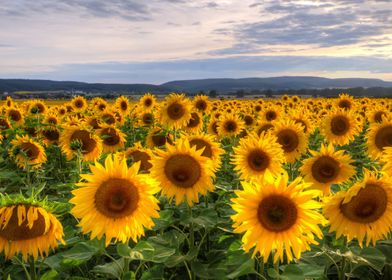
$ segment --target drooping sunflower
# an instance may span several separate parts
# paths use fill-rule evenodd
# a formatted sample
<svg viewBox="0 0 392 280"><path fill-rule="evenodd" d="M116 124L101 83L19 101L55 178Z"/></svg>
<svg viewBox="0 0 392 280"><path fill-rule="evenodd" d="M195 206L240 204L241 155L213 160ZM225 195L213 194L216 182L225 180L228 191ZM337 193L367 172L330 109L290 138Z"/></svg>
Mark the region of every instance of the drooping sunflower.
<svg viewBox="0 0 392 280"><path fill-rule="evenodd" d="M226 114L221 116L217 124L218 128L217 126L218 135L223 138L224 137L233 137L239 135L241 131L242 131L244 127L244 123L239 117L237 114Z"/></svg>
<svg viewBox="0 0 392 280"><path fill-rule="evenodd" d="M346 236L348 241L352 241L355 237L358 241L361 248L365 239L367 247L371 241L374 246L376 241L387 237L392 228L392 184L391 178L387 177L378 178L378 174L365 170L365 176L363 180L359 181L346 191L341 191L333 196L329 197L324 206L324 214L330 223L330 232L336 231L336 237Z"/></svg>
<svg viewBox="0 0 392 280"><path fill-rule="evenodd" d="M62 151L66 156L67 160L72 160L80 151L83 161L93 161L99 158L102 152L102 141L94 132L90 130L87 126L82 125L80 126L69 126L62 132L60 136L59 145Z"/></svg>
<svg viewBox="0 0 392 280"><path fill-rule="evenodd" d="M187 138L189 142L191 147L196 146L197 151L198 150L203 149L203 151L201 155L207 157L211 159L213 165L214 171L215 172L220 168L221 164L221 157L224 153L224 149L220 148L220 144L218 142L214 141L214 137L212 135L199 133L192 135L188 135Z"/></svg>
<svg viewBox="0 0 392 280"><path fill-rule="evenodd" d="M377 105L372 108L372 109L365 111L365 112L370 123L376 123L374 122L380 123L384 120L382 119L391 115L390 114L386 108L380 105Z"/></svg>
<svg viewBox="0 0 392 280"><path fill-rule="evenodd" d="M162 194L166 196L171 200L175 197L175 202L177 206L185 200L189 206L199 201L199 194L206 195L208 191L213 191L214 187L212 179L214 175L214 170L213 165L210 159L201 155L204 150L196 150L196 146L191 147L189 142L185 139L179 139L175 145L167 145L167 151L156 150L157 155L151 160L152 167L151 170L151 176L156 179L160 183L162 190Z"/></svg>
<svg viewBox="0 0 392 280"><path fill-rule="evenodd" d="M32 114L42 114L46 113L47 109L47 107L43 101L41 100L33 100L30 102L29 109L29 113Z"/></svg>
<svg viewBox="0 0 392 280"><path fill-rule="evenodd" d="M139 103L141 107L145 111L151 111L154 107L156 103L156 99L155 96L149 93L145 94L140 98Z"/></svg>
<svg viewBox="0 0 392 280"><path fill-rule="evenodd" d="M317 244L315 237L322 238L322 232L318 225L324 223L324 217L317 211L321 204L312 199L319 194L317 191L308 189L308 184L301 182L300 176L288 185L288 177L286 173L276 178L269 176L265 176L263 180L252 183L242 182L243 190L236 190L235 193L237 197L231 200L233 210L237 213L232 216L234 231L236 233L245 233L242 238L243 248L247 252L254 247L253 257L259 252L263 258L264 262L268 262L268 257L274 252L273 262L283 261L285 254L289 263L294 258L299 259L302 252L310 249L310 244Z"/></svg>
<svg viewBox="0 0 392 280"><path fill-rule="evenodd" d="M164 104L160 107L160 117L161 123L171 128L177 129L185 127L191 118L191 102L182 94L170 94L165 100Z"/></svg>
<svg viewBox="0 0 392 280"><path fill-rule="evenodd" d="M381 123L376 122L371 124L368 131L366 135L368 151L369 155L375 160L381 157L384 149L387 147L392 147L392 120L388 118L383 118Z"/></svg>
<svg viewBox="0 0 392 280"><path fill-rule="evenodd" d="M6 116L7 116L9 120L13 121L18 126L23 125L24 121L23 112L22 114L21 110L15 107L9 107L6 112Z"/></svg>
<svg viewBox="0 0 392 280"><path fill-rule="evenodd" d="M4 205L0 206L0 252L4 252L5 258L9 259L21 252L24 262L31 256L36 260L40 257L48 255L50 250L58 247L58 242L65 244L63 237L63 227L56 217L46 208L36 203L32 204L28 201L19 201L21 202L8 203Z"/></svg>
<svg viewBox="0 0 392 280"><path fill-rule="evenodd" d="M173 138L171 134L164 130L158 127L150 129L146 138L146 143L147 147L152 148L161 148L167 144L173 144Z"/></svg>
<svg viewBox="0 0 392 280"><path fill-rule="evenodd" d="M150 168L151 170L152 165L149 161L151 160L153 156L153 152L149 149L145 148L143 148L139 141L134 146L127 149L123 154L124 155L126 159L131 159L133 163L140 162L139 173L150 173Z"/></svg>
<svg viewBox="0 0 392 280"><path fill-rule="evenodd" d="M352 112L344 109L338 109L340 110L335 110L328 114L322 124L322 130L328 141L334 144L339 145L345 145L352 141L359 132L359 125L355 117Z"/></svg>
<svg viewBox="0 0 392 280"><path fill-rule="evenodd" d="M274 127L274 122L261 122L260 124L259 122L255 129L255 131L259 136L264 132L273 131Z"/></svg>
<svg viewBox="0 0 392 280"><path fill-rule="evenodd" d="M252 134L240 141L239 146L233 148L234 152L232 163L235 165L234 170L240 174L240 178L244 180L253 181L253 180L258 181L262 180L264 176L278 176L283 170L282 165L285 161L285 157L281 145L277 143L277 139L274 135L267 133L268 134L263 133L260 137L256 135Z"/></svg>
<svg viewBox="0 0 392 280"><path fill-rule="evenodd" d="M58 117L55 113L51 112L53 113L50 113L46 114L44 119L43 123L51 125L56 125L60 124L60 121Z"/></svg>
<svg viewBox="0 0 392 280"><path fill-rule="evenodd" d="M101 129L102 127L102 122L100 118L101 117L96 116L92 115L94 116L89 116L86 121L86 124L92 128L95 129Z"/></svg>
<svg viewBox="0 0 392 280"><path fill-rule="evenodd" d="M108 125L114 125L116 122L117 121L115 113L111 110L110 109L106 109L105 111L101 113L101 118L102 122Z"/></svg>
<svg viewBox="0 0 392 280"><path fill-rule="evenodd" d="M3 117L0 117L0 131L3 130L10 129L12 127L8 119Z"/></svg>
<svg viewBox="0 0 392 280"><path fill-rule="evenodd" d="M320 151L310 151L312 157L309 158L303 161L303 165L300 169L305 181L312 183L312 187L319 189L326 195L330 195L330 188L332 184L338 184L343 183L355 174L355 168L351 165L353 162L351 158L348 154L345 154L343 150L335 151L332 144L326 145L322 144Z"/></svg>
<svg viewBox="0 0 392 280"><path fill-rule="evenodd" d="M308 139L303 130L303 126L297 123L296 124L293 120L288 119L280 121L274 123L274 128L273 133L276 137L278 142L282 147L286 160L286 162L291 163L295 162L295 161L301 154L305 152L307 145Z"/></svg>
<svg viewBox="0 0 392 280"><path fill-rule="evenodd" d="M158 183L148 176L142 174L138 174L139 166L139 162L128 168L125 160L118 155L109 155L105 161L105 165L103 166L97 162L90 166L92 174L81 174L82 180L76 185L81 187L72 191L74 196L70 201L74 206L71 211L74 216L80 220L79 226L81 227L84 234L91 233L90 239L106 237L105 243L107 247L113 239L125 243L132 239L135 243L144 233L144 228L151 229L154 225L152 218L159 218L159 210L158 201L153 195L159 191Z"/></svg>
<svg viewBox="0 0 392 280"><path fill-rule="evenodd" d="M125 142L125 135L122 131L115 127L113 126L105 125L98 131L98 135L102 138L103 152L106 153L113 153L119 150L124 148Z"/></svg>
<svg viewBox="0 0 392 280"><path fill-rule="evenodd" d="M294 110L288 113L288 114L294 122L299 124L302 125L303 129L305 134L308 135L312 133L314 129L310 115L307 113L299 113L298 111ZM306 112L306 110L302 110L305 112Z"/></svg>
<svg viewBox="0 0 392 280"><path fill-rule="evenodd" d="M154 118L154 114L151 110L150 112L145 112L140 115L139 124L143 126L150 126L154 125L155 117Z"/></svg>
<svg viewBox="0 0 392 280"><path fill-rule="evenodd" d="M87 108L88 104L86 99L84 97L80 96L76 96L70 101L73 108L75 112L79 112L83 111Z"/></svg>
<svg viewBox="0 0 392 280"><path fill-rule="evenodd" d="M17 165L21 168L25 168L29 167L33 169L37 169L41 167L41 165L47 161L45 150L39 143L35 141L27 135L23 136L17 135L15 139L11 141L12 146L13 146L9 153L11 157L14 157Z"/></svg>
<svg viewBox="0 0 392 280"><path fill-rule="evenodd" d="M218 127L219 119L213 118L212 117L209 121L207 131L208 129L208 133L213 136L218 137Z"/></svg>

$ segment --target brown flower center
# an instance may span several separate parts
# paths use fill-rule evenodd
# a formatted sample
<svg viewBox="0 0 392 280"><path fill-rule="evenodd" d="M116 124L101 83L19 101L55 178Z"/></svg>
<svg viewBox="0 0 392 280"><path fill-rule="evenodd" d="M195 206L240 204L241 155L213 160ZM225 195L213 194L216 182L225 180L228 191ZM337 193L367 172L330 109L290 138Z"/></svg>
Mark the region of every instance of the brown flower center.
<svg viewBox="0 0 392 280"><path fill-rule="evenodd" d="M26 157L31 161L37 159L40 153L40 151L38 147L34 144L29 142L27 143L22 143L20 147L21 151L26 154Z"/></svg>
<svg viewBox="0 0 392 280"><path fill-rule="evenodd" d="M351 107L351 102L348 100L342 99L344 100L340 100L338 106L341 108L346 109L350 109Z"/></svg>
<svg viewBox="0 0 392 280"><path fill-rule="evenodd" d="M200 123L200 118L198 114L194 112L191 113L191 118L188 123L187 126L189 128L193 128L197 127Z"/></svg>
<svg viewBox="0 0 392 280"><path fill-rule="evenodd" d="M211 145L207 142L204 140L200 138L194 138L196 139L192 139L190 142L191 147L195 145L197 150L204 148L204 149L201 155L206 157L211 158L213 154L212 151Z"/></svg>
<svg viewBox="0 0 392 280"><path fill-rule="evenodd" d="M12 241L19 241L33 239L38 237L44 235L45 231L45 219L38 210L38 218L34 222L32 228L29 228L27 218L18 226L18 220L17 207L23 207L21 206L16 206L13 210L11 217L7 225L3 228L0 227L0 236L7 240ZM30 208L29 206L25 206L26 210L26 215Z"/></svg>
<svg viewBox="0 0 392 280"><path fill-rule="evenodd" d="M331 132L335 135L340 136L344 135L349 131L350 125L349 120L344 116L336 116L332 118L330 126L331 128Z"/></svg>
<svg viewBox="0 0 392 280"><path fill-rule="evenodd" d="M152 124L154 119L153 114L149 113L144 113L142 119L143 123L147 125L151 125Z"/></svg>
<svg viewBox="0 0 392 280"><path fill-rule="evenodd" d="M10 127L10 126L9 122L5 119L0 119L0 128L3 129L9 129Z"/></svg>
<svg viewBox="0 0 392 280"><path fill-rule="evenodd" d="M232 133L236 131L237 127L237 123L235 121L229 120L224 123L224 130L227 132Z"/></svg>
<svg viewBox="0 0 392 280"><path fill-rule="evenodd" d="M83 108L84 104L85 103L81 100L76 100L74 104L76 108Z"/></svg>
<svg viewBox="0 0 392 280"><path fill-rule="evenodd" d="M42 133L45 138L50 141L56 141L58 140L60 135L58 131L59 130L53 129L46 129L48 130L43 130Z"/></svg>
<svg viewBox="0 0 392 280"><path fill-rule="evenodd" d="M298 119L297 120L296 118L295 123L302 125L300 126L303 126L303 129L306 134L308 128L307 127L306 123L302 120Z"/></svg>
<svg viewBox="0 0 392 280"><path fill-rule="evenodd" d="M131 215L137 208L139 200L139 196L138 189L129 181L125 179L119 178L111 178L101 184L97 190L95 196L95 205L98 211L104 215L111 218L122 218Z"/></svg>
<svg viewBox="0 0 392 280"><path fill-rule="evenodd" d="M166 161L164 169L165 174L168 179L175 185L180 188L191 188L197 183L201 176L201 169L200 165L196 159L195 160L192 156L179 154L172 156Z"/></svg>
<svg viewBox="0 0 392 280"><path fill-rule="evenodd" d="M146 107L150 107L152 104L152 99L150 98L146 98L144 101L145 108Z"/></svg>
<svg viewBox="0 0 392 280"><path fill-rule="evenodd" d="M379 150L381 150L385 147L387 147L392 146L392 127L391 125L387 125L389 126L381 127L377 132L375 138L375 144Z"/></svg>
<svg viewBox="0 0 392 280"><path fill-rule="evenodd" d="M260 136L262 133L267 131L273 128L274 126L271 124L265 124L259 128L257 132L258 135Z"/></svg>
<svg viewBox="0 0 392 280"><path fill-rule="evenodd" d="M382 121L382 118L386 116L386 113L381 111L379 111L375 113L374 116L374 120L379 123L383 122Z"/></svg>
<svg viewBox="0 0 392 280"><path fill-rule="evenodd" d="M365 188L361 189L356 196L353 197L350 202L343 204L341 202L340 209L345 217L352 221L360 223L371 223L376 221L383 215L386 210L388 202L388 199L386 191L378 185L374 184L366 184Z"/></svg>
<svg viewBox="0 0 392 280"><path fill-rule="evenodd" d="M244 117L244 121L247 126L251 126L254 122L254 120L252 116L247 115Z"/></svg>
<svg viewBox="0 0 392 280"><path fill-rule="evenodd" d="M149 169L153 166L152 165L149 161L151 158L149 154L145 152L137 150L133 151L127 156L133 159L132 160L133 162L137 162L140 161L140 167L139 172L149 173Z"/></svg>
<svg viewBox="0 0 392 280"><path fill-rule="evenodd" d="M184 106L181 104L177 102L173 102L175 103L170 104L167 109L167 113L170 119L175 120L177 120L184 116L185 112Z"/></svg>
<svg viewBox="0 0 392 280"><path fill-rule="evenodd" d="M278 142L282 147L285 153L288 153L293 151L298 147L299 143L299 138L296 132L290 129L283 129L277 134Z"/></svg>
<svg viewBox="0 0 392 280"><path fill-rule="evenodd" d="M269 121L275 120L277 117L277 115L275 111L271 110L269 111L267 111L265 115L266 116L266 120Z"/></svg>
<svg viewBox="0 0 392 280"><path fill-rule="evenodd" d="M16 122L20 121L22 119L22 115L21 115L20 111L17 110L11 109L8 114L11 119L12 120Z"/></svg>
<svg viewBox="0 0 392 280"><path fill-rule="evenodd" d="M207 103L203 100L198 100L196 103L196 108L200 111L205 111L207 107Z"/></svg>
<svg viewBox="0 0 392 280"><path fill-rule="evenodd" d="M58 121L57 118L53 117L49 117L47 120L48 123L51 124L57 124Z"/></svg>
<svg viewBox="0 0 392 280"><path fill-rule="evenodd" d="M314 179L321 183L328 183L333 181L339 175L340 169L339 162L337 161L333 158L329 156L321 156L321 157L317 159L314 163L311 168L312 175Z"/></svg>
<svg viewBox="0 0 392 280"><path fill-rule="evenodd" d="M111 128L103 128L101 134L103 138L103 143L108 146L113 146L117 145L120 141L120 138L115 129Z"/></svg>
<svg viewBox="0 0 392 280"><path fill-rule="evenodd" d="M70 139L70 142L77 141L81 142L81 148L82 154L86 154L90 153L95 149L97 144L95 140L91 137L89 132L85 130L76 130L72 135Z"/></svg>
<svg viewBox="0 0 392 280"><path fill-rule="evenodd" d="M89 125L94 129L99 129L102 127L99 125L99 121L95 118L93 118L89 120Z"/></svg>
<svg viewBox="0 0 392 280"><path fill-rule="evenodd" d="M111 114L109 113L105 113L107 114L103 114L102 119L103 117L104 122L109 125L111 125L115 123L116 121L115 117Z"/></svg>
<svg viewBox="0 0 392 280"><path fill-rule="evenodd" d="M258 171L263 171L268 168L270 164L270 160L271 160L267 153L265 151L258 149L252 150L249 154L247 158L249 167L253 170Z"/></svg>
<svg viewBox="0 0 392 280"><path fill-rule="evenodd" d="M122 110L122 111L126 111L128 109L128 105L126 101L121 101L120 106Z"/></svg>
<svg viewBox="0 0 392 280"><path fill-rule="evenodd" d="M269 231L276 232L281 232L285 231L289 229L296 223L297 219L297 208L295 204L291 199L284 196L278 195L270 195L262 200L259 205L258 210L258 219L262 226Z"/></svg>

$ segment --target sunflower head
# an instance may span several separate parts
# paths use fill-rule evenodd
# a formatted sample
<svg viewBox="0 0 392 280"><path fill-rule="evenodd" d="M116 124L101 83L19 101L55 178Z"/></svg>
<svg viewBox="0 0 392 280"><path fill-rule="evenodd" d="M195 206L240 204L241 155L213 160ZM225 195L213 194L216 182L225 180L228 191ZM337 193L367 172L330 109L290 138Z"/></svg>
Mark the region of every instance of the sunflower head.
<svg viewBox="0 0 392 280"><path fill-rule="evenodd" d="M212 191L214 187L212 180L214 173L213 165L210 159L201 155L204 150L196 150L196 146L191 147L189 141L185 139L179 139L176 143L176 145L167 145L167 151L156 150L158 156L154 156L151 162L153 166L151 169L151 175L162 185L162 194L166 195L171 200L175 197L177 205L186 200L189 206L191 205L199 200L198 195L206 195L208 191Z"/></svg>
<svg viewBox="0 0 392 280"><path fill-rule="evenodd" d="M123 148L124 148L125 142L125 134L120 130L114 126L104 125L98 132L98 134L102 140L103 150L104 153L115 152Z"/></svg>
<svg viewBox="0 0 392 280"><path fill-rule="evenodd" d="M388 118L384 118L381 123L372 123L370 126L366 136L369 155L374 159L377 159L381 157L384 149L388 147L392 147L392 121Z"/></svg>
<svg viewBox="0 0 392 280"><path fill-rule="evenodd" d="M156 99L155 96L149 93L147 93L140 98L139 103L140 107L144 109L143 110L151 111L154 107L156 103Z"/></svg>
<svg viewBox="0 0 392 280"><path fill-rule="evenodd" d="M61 224L53 214L41 203L31 203L28 199L14 201L10 201L0 206L0 251L4 252L6 259L9 259L21 252L24 262L31 256L36 260L41 256L48 256L50 249L58 248L58 240L64 244L63 235L63 229Z"/></svg>
<svg viewBox="0 0 392 280"><path fill-rule="evenodd" d="M177 129L185 127L192 117L191 112L191 102L182 94L175 94L173 93L166 97L164 105L161 107L160 112L161 123L171 128Z"/></svg>
<svg viewBox="0 0 392 280"><path fill-rule="evenodd" d="M244 126L244 122L240 119L238 115L234 114L226 114L222 116L221 116L217 125L218 125L217 131L219 136L222 137L233 137L239 135L242 130L243 130Z"/></svg>
<svg viewBox="0 0 392 280"><path fill-rule="evenodd" d="M87 101L84 97L80 96L75 96L71 101L71 106L73 107L74 111L78 111L77 112L85 110L87 107L88 106Z"/></svg>
<svg viewBox="0 0 392 280"><path fill-rule="evenodd" d="M202 95L197 95L193 100L194 107L198 112L203 113L205 114L209 112L210 108L210 104L208 98L208 96Z"/></svg>
<svg viewBox="0 0 392 280"><path fill-rule="evenodd" d="M10 151L10 156L15 158L16 164L21 168L25 168L29 167L35 169L40 168L42 164L46 162L47 158L44 148L37 142L28 136L20 136L18 135L11 143L13 147Z"/></svg>
<svg viewBox="0 0 392 280"><path fill-rule="evenodd" d="M346 191L341 191L328 199L324 207L324 214L329 220L331 225L330 232L336 231L337 239L342 235L346 236L348 241L350 241L355 238L357 239L361 247L366 238L366 247L372 242L374 246L376 241L387 237L392 228L392 224L390 222L392 218L392 186L390 177L383 177L379 178L379 175L365 170L365 175L363 180L359 181Z"/></svg>
<svg viewBox="0 0 392 280"><path fill-rule="evenodd" d="M330 188L332 184L338 184L343 183L355 174L355 170L352 163L351 157L342 150L336 152L332 144L326 145L322 144L320 152L314 151L310 151L312 157L309 158L303 161L303 166L299 169L304 177L305 181L312 183L314 188L322 190L324 194L328 195L330 192Z"/></svg>
<svg viewBox="0 0 392 280"><path fill-rule="evenodd" d="M104 166L96 162L95 165L90 166L92 174L85 174L81 175L82 179L77 185L81 188L72 191L74 196L70 201L74 206L71 213L80 220L79 225L82 229L83 234L91 232L90 239L96 238L100 239L106 236L106 246L109 245L112 239L125 243L132 239L135 243L144 233L144 228L150 229L154 224L152 218L159 218L158 209L159 211L158 201L153 195L160 190L156 182L148 176L142 174L138 174L139 167L139 163L134 164L131 168L127 168L126 159L118 155L110 155L106 158Z"/></svg>
<svg viewBox="0 0 392 280"><path fill-rule="evenodd" d="M334 144L341 145L345 145L352 141L359 132L359 125L355 117L352 112L347 110L339 109L340 110L335 110L328 114L324 121L322 125L322 130L328 141Z"/></svg>
<svg viewBox="0 0 392 280"><path fill-rule="evenodd" d="M318 225L325 222L323 216L316 211L322 205L311 198L317 196L318 192L307 189L308 185L304 183L298 178L288 185L288 176L285 174L276 178L267 176L262 180L252 183L242 182L243 190L239 190L235 191L237 197L232 200L232 208L236 212L232 217L234 224L234 232L239 233L246 232L242 238L244 251L248 251L255 246L254 255L259 252L263 257L266 263L270 254L274 252L274 262L283 261L285 254L289 263L294 257L299 259L302 252L310 249L310 244L317 244L315 237L322 238L322 232Z"/></svg>
<svg viewBox="0 0 392 280"><path fill-rule="evenodd" d="M160 128L151 128L146 138L146 143L149 148L161 148L165 146L167 144L173 144L173 142L172 135Z"/></svg>

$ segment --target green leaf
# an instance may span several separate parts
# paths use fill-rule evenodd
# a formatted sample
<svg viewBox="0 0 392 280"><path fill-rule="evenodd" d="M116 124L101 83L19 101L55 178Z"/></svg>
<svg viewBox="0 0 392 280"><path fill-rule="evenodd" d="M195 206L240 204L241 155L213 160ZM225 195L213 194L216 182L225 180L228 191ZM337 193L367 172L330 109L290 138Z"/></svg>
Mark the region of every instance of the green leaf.
<svg viewBox="0 0 392 280"><path fill-rule="evenodd" d="M160 211L160 218L156 219L154 219L155 225L153 229L153 230L157 231L156 230L164 229L168 227L174 223L175 221L175 219L173 217L174 211L170 209L167 209Z"/></svg>
<svg viewBox="0 0 392 280"><path fill-rule="evenodd" d="M279 278L280 275L279 274L274 268L268 268L267 271L268 276L275 279L278 278Z"/></svg>
<svg viewBox="0 0 392 280"><path fill-rule="evenodd" d="M40 280L50 280L57 279L58 273L56 270L52 270L48 271L40 277Z"/></svg>
<svg viewBox="0 0 392 280"><path fill-rule="evenodd" d="M132 250L128 245L129 244L119 243L118 243L116 247L117 251L118 254L123 257L130 257L130 254Z"/></svg>
<svg viewBox="0 0 392 280"><path fill-rule="evenodd" d="M123 275L122 280L134 280L136 279L135 274L133 271L129 271L127 272Z"/></svg>
<svg viewBox="0 0 392 280"><path fill-rule="evenodd" d="M372 247L368 247L363 249L360 253L360 257L361 257L366 260L365 261L361 260L361 263L368 265L369 265L380 272L381 272L382 268L384 267L386 258L382 252L376 248Z"/></svg>
<svg viewBox="0 0 392 280"><path fill-rule="evenodd" d="M124 262L124 258L121 258L115 261L101 265L97 265L90 271L97 274L103 275L106 277L117 278L117 279L121 278L122 272L123 274Z"/></svg>
<svg viewBox="0 0 392 280"><path fill-rule="evenodd" d="M141 280L159 280L164 279L164 267L161 265L154 265L154 266L144 272L140 279Z"/></svg>
<svg viewBox="0 0 392 280"><path fill-rule="evenodd" d="M58 255L63 258L61 262L62 264L72 266L77 266L84 262L89 260L90 259L101 250L101 247L95 242L80 242L82 243L77 243L75 246L68 250L59 254Z"/></svg>
<svg viewBox="0 0 392 280"><path fill-rule="evenodd" d="M299 266L294 264L290 264L285 266L283 273L280 278L284 278L288 280L304 280L305 278L304 274L300 267L297 267Z"/></svg>
<svg viewBox="0 0 392 280"><path fill-rule="evenodd" d="M312 278L319 278L322 274L323 276L324 272L325 266L322 266L314 264L310 264L304 263L301 261L297 266L302 270L305 277Z"/></svg>

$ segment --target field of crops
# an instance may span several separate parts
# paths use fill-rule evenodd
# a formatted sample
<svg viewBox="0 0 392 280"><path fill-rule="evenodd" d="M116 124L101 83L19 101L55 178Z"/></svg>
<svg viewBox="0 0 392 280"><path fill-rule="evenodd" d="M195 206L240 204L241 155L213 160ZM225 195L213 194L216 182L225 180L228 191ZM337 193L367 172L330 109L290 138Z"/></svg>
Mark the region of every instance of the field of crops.
<svg viewBox="0 0 392 280"><path fill-rule="evenodd" d="M343 93L336 99L313 98L305 99L295 96L284 96L278 99L236 100L209 100L207 96L188 97L172 93L160 102L152 94L146 94L135 103L122 96L113 102L97 98L90 100L78 97L63 103L50 104L38 99L15 103L10 97L2 103L0 123L0 275L1 279L266 279L392 279L392 99L355 98Z"/></svg>

